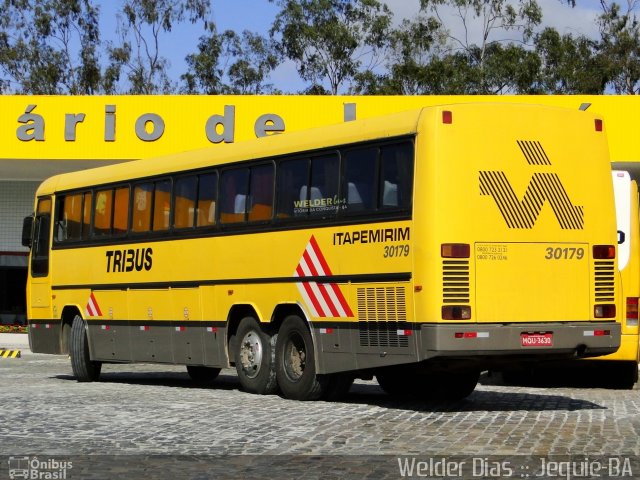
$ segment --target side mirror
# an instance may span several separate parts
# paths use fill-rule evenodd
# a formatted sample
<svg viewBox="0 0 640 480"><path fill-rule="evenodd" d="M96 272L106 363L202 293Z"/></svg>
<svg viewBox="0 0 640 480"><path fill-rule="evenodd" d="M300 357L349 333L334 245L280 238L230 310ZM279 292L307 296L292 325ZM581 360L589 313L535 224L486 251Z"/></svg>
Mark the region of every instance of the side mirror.
<svg viewBox="0 0 640 480"><path fill-rule="evenodd" d="M24 218L23 222L22 237L22 244L23 246L31 248L32 244L32 234L34 219L32 215Z"/></svg>

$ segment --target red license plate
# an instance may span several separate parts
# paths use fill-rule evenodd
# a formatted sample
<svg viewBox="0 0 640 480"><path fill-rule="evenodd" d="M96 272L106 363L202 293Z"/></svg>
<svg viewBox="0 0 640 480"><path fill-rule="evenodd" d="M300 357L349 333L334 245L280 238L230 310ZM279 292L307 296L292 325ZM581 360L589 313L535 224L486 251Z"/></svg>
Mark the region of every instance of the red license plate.
<svg viewBox="0 0 640 480"><path fill-rule="evenodd" d="M553 346L553 333L521 333L521 346L526 347L538 347Z"/></svg>

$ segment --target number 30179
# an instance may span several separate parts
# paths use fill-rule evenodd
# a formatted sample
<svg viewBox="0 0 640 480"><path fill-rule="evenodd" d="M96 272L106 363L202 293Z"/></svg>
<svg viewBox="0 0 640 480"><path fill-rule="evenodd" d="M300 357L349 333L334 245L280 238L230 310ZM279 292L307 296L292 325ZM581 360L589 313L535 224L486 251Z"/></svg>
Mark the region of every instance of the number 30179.
<svg viewBox="0 0 640 480"><path fill-rule="evenodd" d="M406 245L402 245L384 246L384 252L383 257L386 258L401 257L405 257L409 256L410 248L408 244Z"/></svg>
<svg viewBox="0 0 640 480"><path fill-rule="evenodd" d="M584 256L584 248L578 248L572 247L566 248L557 248L547 247L546 250L546 254L544 258L548 260L569 260L574 259L581 260Z"/></svg>

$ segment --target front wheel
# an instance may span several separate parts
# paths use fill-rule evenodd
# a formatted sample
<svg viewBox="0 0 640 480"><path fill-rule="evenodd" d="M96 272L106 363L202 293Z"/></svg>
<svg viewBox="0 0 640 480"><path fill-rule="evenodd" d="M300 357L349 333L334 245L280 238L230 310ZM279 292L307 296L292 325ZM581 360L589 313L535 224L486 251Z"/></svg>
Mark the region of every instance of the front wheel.
<svg viewBox="0 0 640 480"><path fill-rule="evenodd" d="M313 341L309 330L305 322L298 315L291 315L285 319L279 331L276 346L276 370L278 385L286 398L298 400L315 400L321 398L330 380L327 376L317 376L316 372Z"/></svg>
<svg viewBox="0 0 640 480"><path fill-rule="evenodd" d="M72 370L76 378L80 382L90 382L98 380L101 371L102 363L100 362L91 361L89 350L89 345L85 322L79 315L76 315L72 323L70 339L70 355Z"/></svg>
<svg viewBox="0 0 640 480"><path fill-rule="evenodd" d="M241 384L244 390L251 393L264 394L273 394L277 392L277 385L274 361L274 347L276 336L272 336L265 332L254 317L244 317L240 323L236 335L238 341L234 353L234 359L237 373Z"/></svg>

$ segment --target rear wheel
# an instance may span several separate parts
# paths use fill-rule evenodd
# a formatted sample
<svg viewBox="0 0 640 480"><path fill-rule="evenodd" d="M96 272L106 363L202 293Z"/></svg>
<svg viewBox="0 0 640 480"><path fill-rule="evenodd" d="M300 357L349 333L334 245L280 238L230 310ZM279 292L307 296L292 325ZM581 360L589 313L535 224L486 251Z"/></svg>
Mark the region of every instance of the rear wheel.
<svg viewBox="0 0 640 480"><path fill-rule="evenodd" d="M279 331L276 346L276 368L278 384L285 397L297 400L315 400L320 398L326 390L330 380L330 376L324 375L320 376L316 374L314 347L311 334L305 322L298 315L291 315L285 319Z"/></svg>
<svg viewBox="0 0 640 480"><path fill-rule="evenodd" d="M187 372L191 379L196 382L205 384L208 383L212 383L218 376L221 370L220 368L209 367L203 366L195 366L187 365Z"/></svg>
<svg viewBox="0 0 640 480"><path fill-rule="evenodd" d="M480 372L476 370L465 371L428 375L429 380L423 384L429 389L426 397L430 399L455 401L464 399L474 391L479 379Z"/></svg>
<svg viewBox="0 0 640 480"><path fill-rule="evenodd" d="M376 379L379 385L387 394L398 397L403 397L408 396L414 393L416 379L405 370L399 368L389 367L379 370L376 374Z"/></svg>
<svg viewBox="0 0 640 480"><path fill-rule="evenodd" d="M638 380L638 364L635 362L630 362L624 361L622 362L612 362L611 366L614 370L611 377L615 387L619 389L633 389L634 385Z"/></svg>
<svg viewBox="0 0 640 480"><path fill-rule="evenodd" d="M277 392L277 385L274 361L275 342L277 335L272 336L265 332L254 317L246 317L241 320L236 334L237 342L234 353L234 359L237 373L241 384L244 390L251 393L264 394L272 394Z"/></svg>
<svg viewBox="0 0 640 480"><path fill-rule="evenodd" d="M91 361L89 350L89 343L85 323L79 315L76 315L72 323L70 341L70 355L73 374L79 382L87 382L96 381L100 375L102 363L100 362Z"/></svg>
<svg viewBox="0 0 640 480"><path fill-rule="evenodd" d="M343 399L348 393L355 379L353 373L343 372L326 375L327 379L327 384L321 398L330 401L335 401Z"/></svg>

